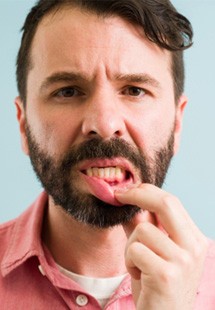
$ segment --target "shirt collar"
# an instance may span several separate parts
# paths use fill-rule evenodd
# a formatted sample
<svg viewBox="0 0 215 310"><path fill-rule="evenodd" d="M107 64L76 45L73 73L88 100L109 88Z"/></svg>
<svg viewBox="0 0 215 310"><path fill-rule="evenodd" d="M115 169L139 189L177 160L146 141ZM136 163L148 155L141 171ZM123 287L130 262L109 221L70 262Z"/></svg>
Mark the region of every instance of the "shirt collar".
<svg viewBox="0 0 215 310"><path fill-rule="evenodd" d="M38 257L39 263L42 263L45 273L49 278L56 286L68 289L71 289L71 280L59 272L59 268L56 268L56 264L46 247L43 247L41 236L44 214L48 204L48 196L44 191L31 206L22 214L16 219L6 224L7 228L7 232L9 236L7 244L7 248L1 264L1 272L3 277L4 277L23 264L30 258L34 256ZM131 294L131 285L130 276L128 275L121 284L114 294L115 298L121 296L126 296ZM72 283L73 290L80 291L80 287L76 284Z"/></svg>
<svg viewBox="0 0 215 310"><path fill-rule="evenodd" d="M14 221L10 222L8 230L10 235L9 240L8 238L7 248L1 264L2 275L5 276L23 263L32 256L36 256L40 257L45 255L42 247L41 236L42 227L44 212L47 206L48 196L44 191L31 206L22 214Z"/></svg>

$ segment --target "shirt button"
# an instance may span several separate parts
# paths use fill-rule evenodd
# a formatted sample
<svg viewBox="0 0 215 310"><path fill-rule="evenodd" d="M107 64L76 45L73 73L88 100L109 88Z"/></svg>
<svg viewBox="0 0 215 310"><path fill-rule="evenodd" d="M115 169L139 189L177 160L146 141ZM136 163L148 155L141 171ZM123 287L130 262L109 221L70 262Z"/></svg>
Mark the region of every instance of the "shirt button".
<svg viewBox="0 0 215 310"><path fill-rule="evenodd" d="M80 307L87 305L88 301L88 300L87 296L86 296L82 294L81 294L76 297L76 301L77 305L82 306Z"/></svg>

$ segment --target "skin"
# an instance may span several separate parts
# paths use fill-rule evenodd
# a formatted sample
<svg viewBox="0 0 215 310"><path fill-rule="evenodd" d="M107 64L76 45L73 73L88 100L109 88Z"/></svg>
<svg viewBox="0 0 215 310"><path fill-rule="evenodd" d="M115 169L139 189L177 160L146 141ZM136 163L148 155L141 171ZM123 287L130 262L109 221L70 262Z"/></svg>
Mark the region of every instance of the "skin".
<svg viewBox="0 0 215 310"><path fill-rule="evenodd" d="M106 140L117 136L124 139L132 145L141 149L150 157L154 157L155 150L165 144L174 125L174 134L175 138L174 153L178 151L184 108L187 102L186 97L181 96L176 106L174 99L173 81L171 74L171 57L170 53L157 47L146 39L140 29L117 17L99 18L95 15L75 9L66 8L45 17L40 24L33 41L32 52L32 68L29 73L27 83L27 106L25 110L19 97L16 98L17 115L19 123L23 150L28 155L28 144L25 131L26 119L36 139L42 149L58 160L71 145L76 145L94 136L99 136ZM142 184L126 191L116 192L116 198L119 202L138 205L144 211L127 226L101 230L76 222L49 198L49 206L43 232L43 238L57 263L73 272L95 277L109 277L129 272L132 277L133 294L137 309L191 309L202 269L206 248L205 238L197 229L177 199L152 185ZM63 80L47 83L48 77L60 72L71 72L81 75L82 79L67 81ZM78 90L73 97L63 97L60 90L66 87L74 87ZM77 171L77 185L84 193L90 190ZM163 228L157 225L155 213ZM187 274L194 275L187 279ZM143 74L148 79L142 79ZM131 79L131 74L136 77Z"/></svg>
<svg viewBox="0 0 215 310"><path fill-rule="evenodd" d="M125 227L128 239L125 252L126 264L128 270L132 276L134 297L137 309L193 309L197 292L199 281L201 276L207 248L207 241L191 219L178 199L170 194L149 184L143 184L136 188L123 193L118 192L116 196L119 201L123 203L135 203L142 208L156 215L162 229L158 229L153 223L145 219L145 215L140 215Z"/></svg>

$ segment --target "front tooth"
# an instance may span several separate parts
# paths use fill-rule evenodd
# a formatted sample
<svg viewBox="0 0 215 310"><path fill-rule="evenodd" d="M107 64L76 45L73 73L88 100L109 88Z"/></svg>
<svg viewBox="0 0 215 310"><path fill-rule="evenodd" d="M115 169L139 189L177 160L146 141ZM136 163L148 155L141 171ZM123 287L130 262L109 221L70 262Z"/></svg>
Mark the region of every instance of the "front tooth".
<svg viewBox="0 0 215 310"><path fill-rule="evenodd" d="M110 167L106 167L105 169L104 167L104 178L108 179L110 176L110 170L111 168Z"/></svg>
<svg viewBox="0 0 215 310"><path fill-rule="evenodd" d="M98 170L98 174L100 178L104 178L105 174L105 169L103 168L99 168Z"/></svg>
<svg viewBox="0 0 215 310"><path fill-rule="evenodd" d="M99 175L99 169L95 167L93 168L92 169L92 173L94 177L98 177Z"/></svg>
<svg viewBox="0 0 215 310"><path fill-rule="evenodd" d="M115 176L115 169L116 171L115 167L110 167L109 170L109 176L110 178L114 178Z"/></svg>
<svg viewBox="0 0 215 310"><path fill-rule="evenodd" d="M123 169L119 167L107 167L103 168L93 167L94 168L89 168L86 170L86 174L91 177L97 177L103 179L116 179L121 180L123 177L124 173L124 169Z"/></svg>

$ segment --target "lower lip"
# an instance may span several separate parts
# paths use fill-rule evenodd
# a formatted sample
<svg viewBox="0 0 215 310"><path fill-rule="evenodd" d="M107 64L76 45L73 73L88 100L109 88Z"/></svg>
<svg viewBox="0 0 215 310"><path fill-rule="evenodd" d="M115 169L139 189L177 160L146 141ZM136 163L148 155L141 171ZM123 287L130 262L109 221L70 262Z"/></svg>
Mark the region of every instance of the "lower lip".
<svg viewBox="0 0 215 310"><path fill-rule="evenodd" d="M94 177L90 177L84 174L82 174L88 186L90 193L94 196L103 201L107 203L118 207L122 206L115 198L114 191L118 189L124 188L133 183L131 178L128 180L124 182L120 183L116 185L111 185L105 181L101 179Z"/></svg>

